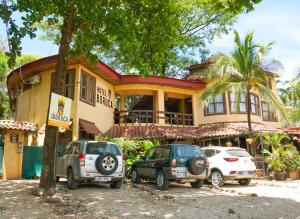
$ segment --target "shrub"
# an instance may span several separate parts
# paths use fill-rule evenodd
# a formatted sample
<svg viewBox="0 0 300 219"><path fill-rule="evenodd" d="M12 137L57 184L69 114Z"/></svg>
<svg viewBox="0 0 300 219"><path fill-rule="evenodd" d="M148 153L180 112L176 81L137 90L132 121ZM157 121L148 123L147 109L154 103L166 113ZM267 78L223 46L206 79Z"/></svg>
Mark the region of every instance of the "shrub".
<svg viewBox="0 0 300 219"><path fill-rule="evenodd" d="M98 140L102 140L109 141L115 143L119 146L123 153L126 159L125 163L126 167L126 177L130 177L131 169L132 164L136 161L142 157L146 155L147 151L151 149L152 147L160 145L158 140L153 141L153 142L149 140L136 140L121 138L119 138L99 137Z"/></svg>

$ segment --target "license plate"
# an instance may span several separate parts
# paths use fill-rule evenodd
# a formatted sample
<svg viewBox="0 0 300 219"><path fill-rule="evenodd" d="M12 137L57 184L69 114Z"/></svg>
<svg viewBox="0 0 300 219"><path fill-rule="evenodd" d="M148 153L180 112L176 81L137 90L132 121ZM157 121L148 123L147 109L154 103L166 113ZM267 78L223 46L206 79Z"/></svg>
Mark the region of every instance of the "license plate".
<svg viewBox="0 0 300 219"><path fill-rule="evenodd" d="M186 177L186 172L178 172L176 175L177 178L182 178Z"/></svg>
<svg viewBox="0 0 300 219"><path fill-rule="evenodd" d="M248 171L243 171L241 174L241 175L246 176L250 175Z"/></svg>
<svg viewBox="0 0 300 219"><path fill-rule="evenodd" d="M95 177L95 181L100 182L107 182L111 181L111 177Z"/></svg>

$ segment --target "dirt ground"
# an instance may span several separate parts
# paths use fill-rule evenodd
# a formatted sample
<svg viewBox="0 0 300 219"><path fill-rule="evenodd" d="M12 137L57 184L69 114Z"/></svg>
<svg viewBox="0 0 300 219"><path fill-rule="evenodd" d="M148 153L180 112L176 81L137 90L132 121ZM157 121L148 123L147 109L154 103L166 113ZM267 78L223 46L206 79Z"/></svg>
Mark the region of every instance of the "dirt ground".
<svg viewBox="0 0 300 219"><path fill-rule="evenodd" d="M193 189L187 185L180 185L176 184L172 185L168 191L157 191L153 183L144 183L137 186L129 184L124 184L120 190L113 190L105 185L81 185L77 190L71 191L66 188L66 182L61 182L58 184L59 190L57 197L57 201L33 196L31 192L32 187L37 186L38 180L20 180L8 181L0 180L0 218L67 218L71 217L76 218L178 218L267 218L296 218L300 219L300 202L290 199L264 197L256 196L261 194L252 193L257 185L251 185L250 188L251 193L246 194L247 189L243 188L242 192L238 190L239 185L233 185L225 186L222 190L211 188L207 185L200 189ZM293 196L293 191L290 190L290 196ZM277 187L271 187L275 192ZM300 188L294 188L296 193Z"/></svg>

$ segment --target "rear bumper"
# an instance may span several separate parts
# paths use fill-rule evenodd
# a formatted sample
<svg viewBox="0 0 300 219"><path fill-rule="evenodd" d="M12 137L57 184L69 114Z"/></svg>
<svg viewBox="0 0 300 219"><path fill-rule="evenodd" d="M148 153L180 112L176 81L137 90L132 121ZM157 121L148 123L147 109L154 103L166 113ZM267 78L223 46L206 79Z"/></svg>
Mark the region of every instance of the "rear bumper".
<svg viewBox="0 0 300 219"><path fill-rule="evenodd" d="M107 183L115 181L118 181L123 179L123 177L119 177L107 176L98 176L94 177L80 177L80 181L85 181L98 182L102 182L98 180L95 180L99 177L103 178L102 179L106 178L107 181L102 181L103 183L107 182Z"/></svg>
<svg viewBox="0 0 300 219"><path fill-rule="evenodd" d="M187 168L183 167L178 167L176 168L169 168L165 170L166 175L169 180L179 181L186 182L193 181L201 179L206 179L210 174L210 170L208 167L202 174L198 175L194 175L189 172Z"/></svg>
<svg viewBox="0 0 300 219"><path fill-rule="evenodd" d="M252 170L248 171L240 171L234 174L230 174L224 175L224 179L227 180L243 179L248 179L255 178L256 174L256 170Z"/></svg>

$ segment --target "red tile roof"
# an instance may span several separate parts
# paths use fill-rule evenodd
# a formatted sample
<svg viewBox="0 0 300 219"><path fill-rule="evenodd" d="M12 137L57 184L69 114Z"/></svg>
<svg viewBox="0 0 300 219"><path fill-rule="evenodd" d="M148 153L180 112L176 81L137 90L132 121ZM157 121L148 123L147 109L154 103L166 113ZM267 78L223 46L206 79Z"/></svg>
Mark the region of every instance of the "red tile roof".
<svg viewBox="0 0 300 219"><path fill-rule="evenodd" d="M0 128L5 129L23 130L28 131L35 131L36 129L36 124L28 122L21 121L7 120L0 120Z"/></svg>
<svg viewBox="0 0 300 219"><path fill-rule="evenodd" d="M120 137L138 139L168 138L169 139L203 139L211 137L230 136L240 135L248 133L248 127L247 122L222 122L218 123L214 123L201 125L198 127L181 127L159 126L152 125L148 126L114 126L110 129L104 134L105 136L116 137ZM257 123L252 123L252 127L254 132L263 131L277 131L280 129L268 128L264 124Z"/></svg>
<svg viewBox="0 0 300 219"><path fill-rule="evenodd" d="M283 130L288 134L300 135L300 127L291 127L293 128L287 128Z"/></svg>

